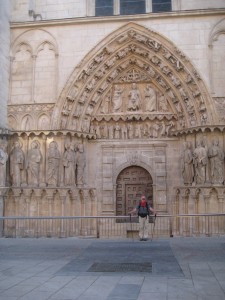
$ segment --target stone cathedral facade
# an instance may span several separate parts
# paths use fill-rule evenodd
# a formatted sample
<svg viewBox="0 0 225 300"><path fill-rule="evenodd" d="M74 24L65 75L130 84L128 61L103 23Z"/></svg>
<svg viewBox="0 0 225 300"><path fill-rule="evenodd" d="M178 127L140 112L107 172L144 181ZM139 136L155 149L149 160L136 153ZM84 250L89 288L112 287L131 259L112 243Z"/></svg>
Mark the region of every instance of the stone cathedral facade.
<svg viewBox="0 0 225 300"><path fill-rule="evenodd" d="M1 96L2 114L0 159L1 216L101 216L126 215L136 204L141 194L145 194L159 214L189 214L225 212L224 158L225 148L225 67L225 1L193 1L189 0L159 1L163 6L166 2L165 11L154 6L155 1L142 1L143 11L126 12L126 7L131 8L126 1L109 1L112 6L111 16L104 16L109 7L98 7L98 1L90 0L62 1L58 4L33 1L11 0L9 4L1 4L3 12L7 12L6 17L2 18L3 31L1 38L5 42L0 59L4 67L1 71L4 85Z"/></svg>

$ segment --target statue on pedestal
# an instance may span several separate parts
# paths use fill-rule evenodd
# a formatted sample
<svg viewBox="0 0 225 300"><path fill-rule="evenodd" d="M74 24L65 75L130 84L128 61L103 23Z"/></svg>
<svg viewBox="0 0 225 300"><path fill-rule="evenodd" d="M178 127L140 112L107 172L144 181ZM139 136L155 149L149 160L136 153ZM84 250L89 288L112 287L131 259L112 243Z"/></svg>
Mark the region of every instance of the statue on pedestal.
<svg viewBox="0 0 225 300"><path fill-rule="evenodd" d="M57 186L58 182L59 173L60 157L60 153L58 149L58 144L54 141L52 141L49 145L49 147L47 153L47 172L46 179L48 186Z"/></svg>
<svg viewBox="0 0 225 300"><path fill-rule="evenodd" d="M38 141L36 140L31 143L31 148L32 149L28 150L26 166L28 178L28 185L37 186L39 185L40 165L42 159L42 155L40 149L40 145Z"/></svg>
<svg viewBox="0 0 225 300"><path fill-rule="evenodd" d="M21 183L21 172L24 168L24 153L22 149L22 145L17 139L14 143L12 150L10 154L10 175L12 179L12 186L19 187L20 187Z"/></svg>
<svg viewBox="0 0 225 300"><path fill-rule="evenodd" d="M191 185L193 182L194 177L193 160L193 155L191 149L191 143L189 142L185 142L185 147L184 152L182 156L182 170L183 180L185 185Z"/></svg>
<svg viewBox="0 0 225 300"><path fill-rule="evenodd" d="M76 167L77 183L78 187L80 185L84 185L85 182L84 177L84 171L86 164L86 160L84 150L84 145L80 143L77 147L76 158Z"/></svg>
<svg viewBox="0 0 225 300"><path fill-rule="evenodd" d="M212 184L223 184L224 180L224 154L223 150L219 147L219 142L218 140L214 140L212 143L212 145L209 149L208 151L208 155L210 163L210 180Z"/></svg>
<svg viewBox="0 0 225 300"><path fill-rule="evenodd" d="M0 187L4 187L6 182L6 163L8 159L7 148L7 141L5 140L1 140L0 143Z"/></svg>

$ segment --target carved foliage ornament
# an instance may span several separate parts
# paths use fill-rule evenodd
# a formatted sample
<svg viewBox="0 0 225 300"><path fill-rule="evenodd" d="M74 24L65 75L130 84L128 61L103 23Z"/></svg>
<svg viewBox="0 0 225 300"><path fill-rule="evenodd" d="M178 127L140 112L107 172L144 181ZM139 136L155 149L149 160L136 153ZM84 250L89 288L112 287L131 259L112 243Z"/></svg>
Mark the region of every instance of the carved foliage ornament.
<svg viewBox="0 0 225 300"><path fill-rule="evenodd" d="M103 103L108 101L108 94L110 89L117 83L128 82L137 84L139 82L152 82L168 100L171 106L180 119L185 119L185 124L192 126L196 122L194 126L206 124L211 121L206 109L208 98L207 93L204 85L199 75L188 60L174 45L164 38L153 32L136 25L127 25L128 29L118 35L113 39L83 67L83 71L77 76L75 71L73 85L69 90L66 98L62 107L61 114L61 125L76 130L81 130L82 124L85 117L95 116L99 109L100 105L104 107ZM73 128L73 117L79 119L76 123L77 128ZM173 103L180 103L177 106Z"/></svg>

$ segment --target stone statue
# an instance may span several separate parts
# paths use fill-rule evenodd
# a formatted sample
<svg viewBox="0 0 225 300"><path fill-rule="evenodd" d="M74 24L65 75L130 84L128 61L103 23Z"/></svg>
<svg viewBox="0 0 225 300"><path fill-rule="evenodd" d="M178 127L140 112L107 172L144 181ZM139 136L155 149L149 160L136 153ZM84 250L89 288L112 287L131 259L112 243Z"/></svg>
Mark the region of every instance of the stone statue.
<svg viewBox="0 0 225 300"><path fill-rule="evenodd" d="M127 139L128 137L128 131L126 123L125 125L124 123L121 129L122 140L123 139Z"/></svg>
<svg viewBox="0 0 225 300"><path fill-rule="evenodd" d="M196 149L195 149L193 154L194 160L193 159L194 164L195 174L195 183L198 184L204 184L206 181L206 174L207 156L207 152L201 141L199 141L198 140Z"/></svg>
<svg viewBox="0 0 225 300"><path fill-rule="evenodd" d="M138 123L134 125L134 138L140 138L141 136L141 125Z"/></svg>
<svg viewBox="0 0 225 300"><path fill-rule="evenodd" d="M120 126L117 122L114 129L114 138L116 139L120 139L121 126L120 128Z"/></svg>
<svg viewBox="0 0 225 300"><path fill-rule="evenodd" d="M32 149L28 150L26 165L27 174L28 178L28 185L37 186L39 185L39 181L40 165L42 159L42 155L40 149L40 145L38 141L36 140L34 140L31 144L31 148Z"/></svg>
<svg viewBox="0 0 225 300"><path fill-rule="evenodd" d="M64 182L65 186L71 186L75 185L75 156L74 145L71 143L66 143L65 148L66 149L63 155L63 159L64 175Z"/></svg>
<svg viewBox="0 0 225 300"><path fill-rule="evenodd" d="M113 139L114 137L114 127L111 123L108 127L109 139Z"/></svg>
<svg viewBox="0 0 225 300"><path fill-rule="evenodd" d="M7 148L7 141L5 140L1 140L0 145L0 187L6 186L5 185L6 181L6 163L8 159Z"/></svg>
<svg viewBox="0 0 225 300"><path fill-rule="evenodd" d="M160 126L158 123L154 123L152 127L152 137L154 138L158 138L158 137Z"/></svg>
<svg viewBox="0 0 225 300"><path fill-rule="evenodd" d="M130 111L138 111L140 108L140 93L136 85L136 83L132 83L132 87L128 95L129 97L128 106L127 110Z"/></svg>
<svg viewBox="0 0 225 300"><path fill-rule="evenodd" d="M58 149L58 144L54 141L52 141L49 145L49 147L47 153L47 170L46 179L48 186L57 186L58 183L60 158L60 153Z"/></svg>
<svg viewBox="0 0 225 300"><path fill-rule="evenodd" d="M80 185L84 185L85 182L84 177L84 171L86 164L86 160L84 150L84 145L80 143L77 147L76 160L76 167L77 183L78 187Z"/></svg>
<svg viewBox="0 0 225 300"><path fill-rule="evenodd" d="M24 168L24 153L22 149L22 145L18 140L14 142L13 148L10 154L10 175L12 179L12 186L19 187L21 184L21 172Z"/></svg>
<svg viewBox="0 0 225 300"><path fill-rule="evenodd" d="M134 129L133 124L128 124L128 138L131 139L134 137Z"/></svg>
<svg viewBox="0 0 225 300"><path fill-rule="evenodd" d="M158 110L157 109L157 96L155 90L150 86L152 85L148 84L147 85L144 91L145 99L145 103L146 111L150 112Z"/></svg>
<svg viewBox="0 0 225 300"><path fill-rule="evenodd" d="M122 97L123 89L117 85L115 85L115 88L114 93L112 99L113 112L116 112L121 111L122 103Z"/></svg>
<svg viewBox="0 0 225 300"><path fill-rule="evenodd" d="M223 184L224 180L224 154L223 150L219 147L219 142L218 140L214 140L212 143L212 145L209 149L208 151L208 155L210 163L210 180L212 184Z"/></svg>
<svg viewBox="0 0 225 300"><path fill-rule="evenodd" d="M185 146L181 161L182 163L182 170L183 180L185 185L191 185L193 182L194 176L193 159L193 155L191 149L191 143L189 142L185 142L184 145Z"/></svg>
<svg viewBox="0 0 225 300"><path fill-rule="evenodd" d="M160 93L159 98L159 107L160 111L164 112L168 112L169 108L168 110L168 103L166 99L162 93Z"/></svg>

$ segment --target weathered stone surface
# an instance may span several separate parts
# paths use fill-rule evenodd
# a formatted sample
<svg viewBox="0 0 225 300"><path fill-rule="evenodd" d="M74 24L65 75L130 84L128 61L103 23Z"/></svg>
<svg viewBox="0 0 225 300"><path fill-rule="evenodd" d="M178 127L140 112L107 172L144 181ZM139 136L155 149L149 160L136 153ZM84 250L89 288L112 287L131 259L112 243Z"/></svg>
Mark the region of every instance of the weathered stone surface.
<svg viewBox="0 0 225 300"><path fill-rule="evenodd" d="M139 16L137 22L131 23L121 17L108 19L101 18L94 20L86 18L78 24L78 19L68 20L50 20L62 17L85 17L94 13L94 1L79 0L67 4L67 13L55 3L44 7L38 3L30 16L25 11L24 2L18 0L12 9L12 21L22 21L22 23L12 23L11 30L12 42L10 51L11 61L8 112L8 122L13 131L8 140L8 152L1 152L1 169L0 186L9 185L11 190L6 200L5 214L20 214L25 210L27 214L40 215L62 215L127 214L129 205L134 205L141 193L146 193L157 211L167 214L174 210L180 213L209 212L218 206L224 213L225 209L222 203L224 183L224 104L225 92L223 63L224 59L224 38L225 22L220 20L223 11L208 11L204 14L198 10L185 14L176 10L221 6L223 0L213 4L209 1L173 1L171 14L166 17L152 17ZM50 21L42 27L41 19ZM202 200L207 193L207 206ZM2 60L6 59L5 46ZM146 8L151 12L149 0ZM2 99L7 99L6 90ZM0 71L6 77L5 69ZM118 2L114 11L118 11Z"/></svg>

